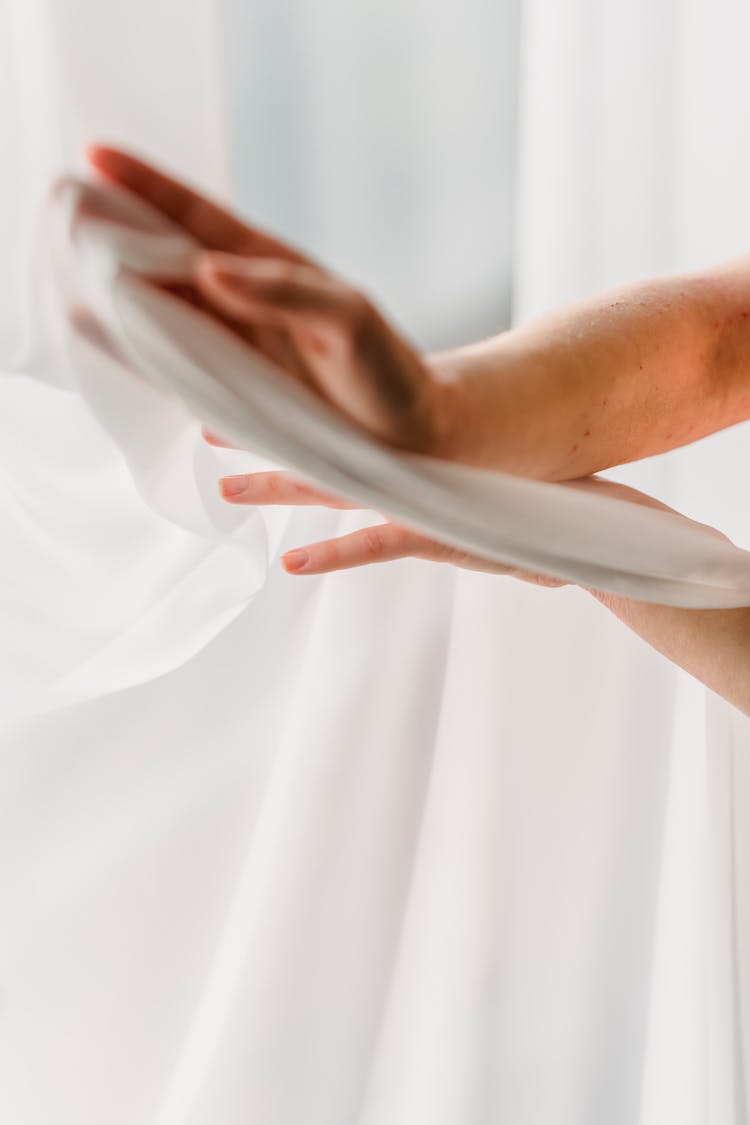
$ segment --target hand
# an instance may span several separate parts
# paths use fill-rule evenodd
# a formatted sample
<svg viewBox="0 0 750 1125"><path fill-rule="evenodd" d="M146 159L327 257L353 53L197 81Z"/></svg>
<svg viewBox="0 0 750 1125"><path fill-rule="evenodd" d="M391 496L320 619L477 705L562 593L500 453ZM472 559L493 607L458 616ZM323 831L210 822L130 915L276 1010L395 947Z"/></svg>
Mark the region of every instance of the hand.
<svg viewBox="0 0 750 1125"><path fill-rule="evenodd" d="M559 587L568 584L564 580L532 573L490 561L432 539L387 519L386 522L361 529L344 536L315 543L286 553L281 560L288 573L313 575L409 557L415 557L451 564L465 569L510 576L544 587ZM235 504L257 506L280 505L308 506L315 505L344 510L357 507L303 483L286 471L271 471L225 477L220 483L225 500ZM601 478L589 478L575 483L622 500L667 511L674 511L661 502L626 485ZM726 540L722 533L706 525L700 525L708 533Z"/></svg>
<svg viewBox="0 0 750 1125"><path fill-rule="evenodd" d="M383 523L355 531L347 535L315 543L286 553L281 560L288 573L314 575L409 557L414 557L451 564L466 569L510 576L541 586L557 587L566 585L566 581L530 573L472 555L466 551L443 544L388 519ZM295 479L293 475L282 470L226 477L221 482L222 494L230 503L257 506L279 505L306 506L315 505L342 510L353 509L357 507Z"/></svg>
<svg viewBox="0 0 750 1125"><path fill-rule="evenodd" d="M89 160L99 173L145 199L182 227L207 250L199 259L193 277L186 286L166 286L174 293L218 317L280 367L306 383L371 434L388 443L417 452L439 456L448 456L449 436L458 426L451 381L439 378L417 352L380 314L367 298L289 246L243 223L188 187L124 152L94 146L89 152Z"/></svg>
<svg viewBox="0 0 750 1125"><path fill-rule="evenodd" d="M436 364L427 362L389 325L366 298L292 248L242 222L191 189L123 151L94 146L88 156L99 173L145 199L186 230L205 250L189 283L172 291L216 316L290 374L306 382L374 436L398 446L440 457L489 463L495 457L477 457L479 420L471 425L465 385L448 370L442 375ZM308 560L293 551L285 555L285 567L292 573L314 574L413 555L491 573L508 574L539 585L562 586L564 581L527 573L477 558L389 522L302 549ZM490 371L491 395L475 395L474 412L492 432L492 449L501 449L507 442L496 440L502 417L514 421L503 433L523 440L525 449L545 447L521 426L518 415L524 403L531 405L533 418L542 422L548 439L566 428L559 424L549 430L550 409L540 410L538 399L523 393L539 370L514 344L504 359L505 373L520 377L517 389ZM288 473L264 473L222 481L223 496L235 504L316 504L340 508L351 506L298 482ZM597 485L639 503L662 507L659 502L615 483L597 479ZM513 411L492 407L497 389L513 388ZM459 434L468 447L458 452ZM221 445L221 439L208 434L207 439ZM562 389L570 398L567 381Z"/></svg>

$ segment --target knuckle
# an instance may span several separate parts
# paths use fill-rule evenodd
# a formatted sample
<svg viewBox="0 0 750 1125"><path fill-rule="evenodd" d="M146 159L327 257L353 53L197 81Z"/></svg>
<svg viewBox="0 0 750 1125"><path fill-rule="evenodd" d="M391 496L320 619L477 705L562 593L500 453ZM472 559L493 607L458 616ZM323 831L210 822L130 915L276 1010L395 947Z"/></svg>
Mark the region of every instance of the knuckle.
<svg viewBox="0 0 750 1125"><path fill-rule="evenodd" d="M265 475L265 478L262 483L264 484L268 494L272 498L277 499L281 496L283 489L283 480L279 478L279 474L271 472Z"/></svg>
<svg viewBox="0 0 750 1125"><path fill-rule="evenodd" d="M316 494L315 490L304 482L293 478L285 477L285 484L291 494L292 494L301 501L307 500L313 498Z"/></svg>
<svg viewBox="0 0 750 1125"><path fill-rule="evenodd" d="M382 533L378 528L369 528L362 531L361 544L366 557L373 559L381 556L384 552L384 543Z"/></svg>

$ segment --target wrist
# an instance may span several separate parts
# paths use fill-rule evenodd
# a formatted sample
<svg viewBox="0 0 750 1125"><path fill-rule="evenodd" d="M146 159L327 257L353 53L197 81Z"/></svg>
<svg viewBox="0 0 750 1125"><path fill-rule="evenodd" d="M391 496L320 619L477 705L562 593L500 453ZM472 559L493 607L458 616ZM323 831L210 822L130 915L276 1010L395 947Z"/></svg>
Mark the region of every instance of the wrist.
<svg viewBox="0 0 750 1125"><path fill-rule="evenodd" d="M431 376L433 408L432 439L429 455L445 460L462 462L466 460L465 447L471 436L471 412L468 408L468 401L472 392L471 381L468 377L470 366L466 354L466 349L456 349L449 351L430 354L424 358L425 365Z"/></svg>
<svg viewBox="0 0 750 1125"><path fill-rule="evenodd" d="M460 463L532 477L544 476L545 469L533 428L529 426L529 416L536 418L540 411L528 409L535 404L523 392L524 379L539 363L525 364L514 348L514 334L509 332L491 339L429 356L426 363L433 376L435 394L439 404L436 455Z"/></svg>

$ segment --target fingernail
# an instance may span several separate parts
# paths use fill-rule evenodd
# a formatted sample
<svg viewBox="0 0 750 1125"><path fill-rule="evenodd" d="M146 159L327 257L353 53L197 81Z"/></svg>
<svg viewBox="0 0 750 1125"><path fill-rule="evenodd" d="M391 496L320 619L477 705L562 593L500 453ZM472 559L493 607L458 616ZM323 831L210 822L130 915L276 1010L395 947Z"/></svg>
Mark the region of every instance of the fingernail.
<svg viewBox="0 0 750 1125"><path fill-rule="evenodd" d="M246 491L249 486L249 475L237 475L223 478L220 481L220 487L222 495L227 498L238 496Z"/></svg>
<svg viewBox="0 0 750 1125"><path fill-rule="evenodd" d="M309 556L307 551L303 549L297 549L285 553L282 557L285 569L296 572L301 571L305 567L309 560Z"/></svg>

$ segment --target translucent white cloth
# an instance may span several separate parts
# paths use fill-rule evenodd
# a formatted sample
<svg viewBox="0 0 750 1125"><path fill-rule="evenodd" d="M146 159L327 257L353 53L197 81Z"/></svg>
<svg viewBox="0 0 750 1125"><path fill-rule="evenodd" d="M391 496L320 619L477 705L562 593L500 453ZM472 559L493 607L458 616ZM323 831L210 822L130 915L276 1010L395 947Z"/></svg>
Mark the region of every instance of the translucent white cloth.
<svg viewBox="0 0 750 1125"><path fill-rule="evenodd" d="M484 557L639 598L690 607L712 608L750 605L750 554L670 513L599 495L595 485L559 486L464 468L383 448L208 315L148 282L152 278L186 283L201 247L152 208L121 190L69 180L60 181L52 195L50 227L58 247L58 275L73 340L79 385L128 456L137 476L163 463L173 409L157 391L169 392L218 432L295 469L307 479L367 507L379 509L442 540Z"/></svg>
<svg viewBox="0 0 750 1125"><path fill-rule="evenodd" d="M101 389L136 396L137 388L70 336L45 300L28 301L29 225L55 172L74 165L78 142L94 135L131 145L227 195L223 100L213 6L205 0L149 0L118 6L96 0L1 0L0 125L10 154L0 184L3 379L0 388L2 690L6 721L0 749L0 1117L16 1125L239 1125L477 1123L504 1119L542 1125L744 1124L747 1057L747 721L712 698L711 758L704 760L703 693L574 588L551 591L413 561L310 580L291 579L272 564L279 549L357 526L367 515L311 511L241 517L216 505L215 477L234 457L206 448L187 412L173 404L105 415ZM563 182L532 155L566 156L564 123L539 112L567 95L569 131L576 129L581 57L550 100L539 80L535 124L523 138L529 205ZM536 244L523 283L528 306L537 272L541 304L581 258L569 244L553 272ZM529 111L529 73L547 62L557 26L552 17L527 24L524 112ZM713 522L702 492L711 445L681 464L694 516ZM646 2L606 7L637 43L649 43ZM595 26L594 4L560 4L564 28ZM746 545L746 526L735 511L736 526L718 524ZM138 444L123 438L124 424L141 427ZM595 65L611 74L604 48ZM333 1L324 17L338 27Z"/></svg>

